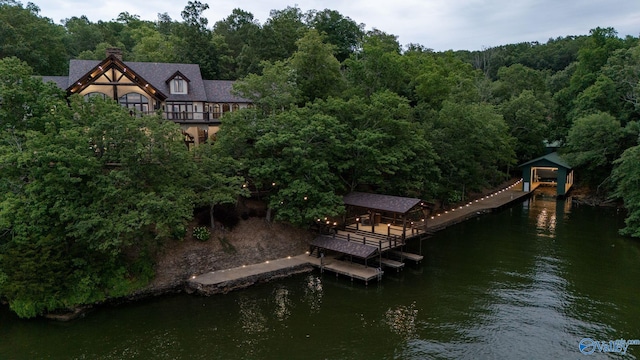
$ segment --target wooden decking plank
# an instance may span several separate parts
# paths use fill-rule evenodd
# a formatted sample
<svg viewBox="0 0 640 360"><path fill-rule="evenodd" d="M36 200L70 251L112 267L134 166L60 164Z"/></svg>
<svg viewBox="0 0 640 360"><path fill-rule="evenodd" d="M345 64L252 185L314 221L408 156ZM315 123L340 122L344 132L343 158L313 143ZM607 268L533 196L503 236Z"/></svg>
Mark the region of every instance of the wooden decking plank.
<svg viewBox="0 0 640 360"><path fill-rule="evenodd" d="M322 262L321 259L311 257L310 261L311 264L324 270L328 270L337 274L348 276L357 279L362 280L366 283L371 280L380 278L384 272L375 268L366 266L360 264L343 261L327 256Z"/></svg>
<svg viewBox="0 0 640 360"><path fill-rule="evenodd" d="M404 262L397 261L390 259L384 258L383 258L376 260L383 266L393 268L399 270L405 266Z"/></svg>
<svg viewBox="0 0 640 360"><path fill-rule="evenodd" d="M396 250L390 250L389 253L394 255L403 259L408 259L413 261L418 262L422 261L424 258L424 256L417 254L409 253Z"/></svg>

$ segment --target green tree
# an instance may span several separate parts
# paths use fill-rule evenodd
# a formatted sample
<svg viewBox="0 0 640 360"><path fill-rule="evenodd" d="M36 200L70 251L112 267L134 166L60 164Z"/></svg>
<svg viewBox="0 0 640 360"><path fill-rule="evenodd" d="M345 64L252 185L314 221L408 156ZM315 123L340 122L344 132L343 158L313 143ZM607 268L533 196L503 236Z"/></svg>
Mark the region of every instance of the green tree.
<svg viewBox="0 0 640 360"><path fill-rule="evenodd" d="M342 210L342 199L336 194L339 184L337 177L331 170L331 153L335 151L337 138L342 128L334 118L326 115L310 113L307 109L293 109L271 116L260 123L259 136L255 142L256 156L249 170L250 177L258 189L266 189L270 192L267 199L270 212L274 211L276 220L288 222L298 226L307 225L316 219L339 214Z"/></svg>
<svg viewBox="0 0 640 360"><path fill-rule="evenodd" d="M59 90L46 97L50 85L35 85L38 80L13 59L3 59L0 63L0 79L13 79L11 86L0 88L4 109L24 108L23 118L10 119L4 124L0 142L0 295L20 317L31 317L44 312L73 307L127 294L144 284L154 274L149 252L162 240L183 235L186 222L192 215L194 195L188 180L194 168L177 125L152 116L133 117L117 103L95 99L87 104L80 96L72 98L70 108Z"/></svg>
<svg viewBox="0 0 640 360"><path fill-rule="evenodd" d="M545 75L541 72L527 67L520 64L515 64L508 67L503 67L498 70L498 79L494 84L493 95L497 103L510 100L513 96L519 96L524 90L530 90L537 97L542 97L546 92Z"/></svg>
<svg viewBox="0 0 640 360"><path fill-rule="evenodd" d="M214 36L219 37L224 43L224 47L228 48L228 53L223 59L222 69L228 78L235 79L241 78L250 73L259 71L260 56L257 52L257 38L261 30L261 26L254 18L253 14L237 8L232 10L232 14L220 21L216 22L213 29ZM222 44L217 48L223 48Z"/></svg>
<svg viewBox="0 0 640 360"><path fill-rule="evenodd" d="M406 95L408 92L408 75L401 64L402 58L400 51L400 47L396 36L390 35L378 30L374 30L367 33L364 38L362 49L354 54L344 62L346 69L346 76L349 82L349 91L356 95L369 96L378 91L390 90L400 95Z"/></svg>
<svg viewBox="0 0 640 360"><path fill-rule="evenodd" d="M568 134L564 153L565 157L573 167L581 169L581 173L587 184L596 187L602 185L604 181L608 179L611 172L614 160L618 158L622 150L621 145L625 134L620 122L608 113L597 113L576 119Z"/></svg>
<svg viewBox="0 0 640 360"><path fill-rule="evenodd" d="M63 21L67 34L65 39L67 51L70 56L74 58L83 51L93 50L98 43L105 42L104 36L97 24L91 23L87 17L83 15L80 17L74 17L66 19Z"/></svg>
<svg viewBox="0 0 640 360"><path fill-rule="evenodd" d="M329 43L335 46L335 56L340 63L345 60L358 49L362 41L364 34L364 24L358 24L348 17L345 17L335 10L326 9L322 11L317 11L313 10L307 13L307 23L321 34L325 35Z"/></svg>
<svg viewBox="0 0 640 360"><path fill-rule="evenodd" d="M469 191L478 191L485 187L504 181L510 166L514 164L513 138L509 135L508 128L504 120L494 107L486 104L464 104L445 101L434 123L430 125L429 130L433 138L433 144L440 158L439 164L443 182L441 191L446 201L453 193L464 194Z"/></svg>
<svg viewBox="0 0 640 360"><path fill-rule="evenodd" d="M435 184L438 179L437 157L419 124L412 121L413 114L407 100L389 91L381 91L366 99L362 97L353 97L348 100L332 98L314 103L312 107L314 111L334 117L338 120L343 128L340 132L340 140L332 153L334 171L340 178L342 186L346 191L363 190L374 190L389 194L397 194L432 195L435 189Z"/></svg>
<svg viewBox="0 0 640 360"><path fill-rule="evenodd" d="M44 131L48 114L53 110L66 107L65 94L52 83L44 84L40 78L33 76L33 70L24 62L15 57L0 58L0 129L3 135L9 135L13 136L28 130Z"/></svg>
<svg viewBox="0 0 640 360"><path fill-rule="evenodd" d="M177 25L175 36L176 43L174 46L177 61L185 63L194 63L199 65L204 78L209 79L217 79L219 72L219 61L213 37L210 30L207 26L208 22L207 18L203 16L203 12L209 9L209 5L196 0L188 2L181 14L184 22Z"/></svg>
<svg viewBox="0 0 640 360"><path fill-rule="evenodd" d="M297 43L298 49L293 55L290 60L291 68L295 71L296 77L296 83L301 95L301 101L302 103L319 99L325 99L330 96L338 95L341 91L344 83L340 69L340 64L337 59L333 56L333 46L323 43L323 39L316 30L309 30Z"/></svg>
<svg viewBox="0 0 640 360"><path fill-rule="evenodd" d="M234 84L234 92L245 98L249 99L265 114L271 114L288 109L295 104L300 102L301 98L300 91L297 85L297 76L296 72L292 70L288 62L280 61L273 64L265 61L261 65L263 66L262 75L251 74Z"/></svg>
<svg viewBox="0 0 640 360"><path fill-rule="evenodd" d="M132 31L132 37L135 39L136 43L132 50L131 61L151 62L174 62L176 58L175 51L173 44L172 39L158 31L155 26L143 26Z"/></svg>
<svg viewBox="0 0 640 360"><path fill-rule="evenodd" d="M406 59L412 80L411 85L413 89L414 97L420 106L437 111L441 109L444 100L454 100L460 102L470 103L478 101L479 97L476 85L481 77L481 73L474 69L469 65L455 58L451 51L443 54L421 53L412 53Z"/></svg>
<svg viewBox="0 0 640 360"><path fill-rule="evenodd" d="M501 104L499 109L509 129L510 135L516 140L514 149L518 163L522 163L539 156L543 154L544 150L543 142L547 137L547 119L549 112L544 104L535 97L533 91L529 90L524 90L520 94Z"/></svg>
<svg viewBox="0 0 640 360"><path fill-rule="evenodd" d="M633 146L624 151L621 157L614 162L615 168L613 169L612 176L615 186L615 190L613 196L623 199L624 205L628 212L627 217L625 220L626 227L620 231L621 234L637 238L640 237L640 146Z"/></svg>
<svg viewBox="0 0 640 360"><path fill-rule="evenodd" d="M244 177L239 175L241 168L237 161L221 152L221 147L217 143L211 144L206 143L199 146L195 147L194 152L196 159L196 170L195 174L191 179L192 185L197 193L196 202L196 206L209 206L210 220L210 227L215 229L214 220L214 209L216 205L223 204L235 204L240 196L248 196L249 192L246 186Z"/></svg>
<svg viewBox="0 0 640 360"><path fill-rule="evenodd" d="M293 55L297 48L296 43L304 34L308 29L303 20L304 16L301 10L297 6L291 7L289 6L282 10L271 10L269 19L263 25L256 44L257 50L256 52L262 60L273 62L287 59Z"/></svg>
<svg viewBox="0 0 640 360"><path fill-rule="evenodd" d="M64 43L65 32L62 26L54 24L51 19L39 16L40 9L32 3L28 3L25 9L20 2L10 0L0 0L0 58L4 58L14 56L26 62L37 75L64 75L68 70L68 58L66 54Z"/></svg>

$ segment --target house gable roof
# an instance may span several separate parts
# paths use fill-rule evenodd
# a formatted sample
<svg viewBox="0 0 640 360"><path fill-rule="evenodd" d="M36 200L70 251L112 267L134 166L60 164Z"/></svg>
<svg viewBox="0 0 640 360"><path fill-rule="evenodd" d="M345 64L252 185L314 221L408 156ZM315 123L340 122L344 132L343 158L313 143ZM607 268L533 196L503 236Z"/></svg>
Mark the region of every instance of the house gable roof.
<svg viewBox="0 0 640 360"><path fill-rule="evenodd" d="M60 88L68 90L74 89L74 92L78 92L90 85L92 80L97 78L105 67L111 64L118 64L121 70L127 69L127 71L136 75L137 83L142 87L147 84L160 95L153 95L164 101L193 101L231 103L251 103L250 100L231 94L234 81L222 80L203 80L201 74L199 65L195 64L142 62L125 62L112 55L102 61L94 60L71 60L69 64L69 76L42 76L44 82L54 81ZM171 94L170 81L178 75L189 82L189 94Z"/></svg>
<svg viewBox="0 0 640 360"><path fill-rule="evenodd" d="M190 82L190 79L179 71L176 71L175 73L168 78L165 82L165 83L169 83L172 80L177 77L179 77L188 82Z"/></svg>
<svg viewBox="0 0 640 360"><path fill-rule="evenodd" d="M78 93L94 83L94 81L102 76L108 71L115 68L123 74L127 79L136 84L149 95L162 101L168 97L156 86L135 70L128 64L126 64L114 55L110 55L104 60L100 62L95 62L78 60L70 62L70 68L69 85L66 90L70 94ZM82 71L88 68L88 71L82 72ZM91 67L92 63L96 65Z"/></svg>

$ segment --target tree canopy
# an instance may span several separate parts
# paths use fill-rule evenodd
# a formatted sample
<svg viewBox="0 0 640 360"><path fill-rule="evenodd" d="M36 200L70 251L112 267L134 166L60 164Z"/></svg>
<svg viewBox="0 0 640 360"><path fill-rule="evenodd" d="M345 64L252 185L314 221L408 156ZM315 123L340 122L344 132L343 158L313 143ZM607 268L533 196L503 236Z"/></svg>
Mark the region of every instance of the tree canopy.
<svg viewBox="0 0 640 360"><path fill-rule="evenodd" d="M304 227L319 218L342 214L342 195L357 190L437 200L445 204L465 199L473 193L520 175L516 165L544 154L544 143L556 140L570 163L580 171L583 185L623 200L629 214L623 234L640 238L640 218L638 146L640 44L637 37L619 38L614 28L596 28L586 35L561 36L543 43L508 44L479 51L434 52L425 44L400 45L396 36L379 29L370 29L331 9L304 11L296 6L273 10L262 24L249 12L236 8L227 18L210 25L204 13L210 6L199 1L188 1L179 21L159 13L156 21L141 20L138 15L123 12L115 20L92 22L85 16L64 19L60 25L40 15L36 5L0 0L0 299L7 301L15 312L24 317L124 295L146 283L153 274L152 254L165 242L183 238L196 207L208 207L213 220L215 205L235 202L239 196L252 195L267 203L269 219ZM106 47L121 47L125 61L182 62L199 64L204 79L235 79L234 92L252 101L253 107L225 114L214 142L188 150L178 126L157 116L134 117L114 102L69 97L52 83L44 84L37 75L65 75L69 58L104 59Z"/></svg>

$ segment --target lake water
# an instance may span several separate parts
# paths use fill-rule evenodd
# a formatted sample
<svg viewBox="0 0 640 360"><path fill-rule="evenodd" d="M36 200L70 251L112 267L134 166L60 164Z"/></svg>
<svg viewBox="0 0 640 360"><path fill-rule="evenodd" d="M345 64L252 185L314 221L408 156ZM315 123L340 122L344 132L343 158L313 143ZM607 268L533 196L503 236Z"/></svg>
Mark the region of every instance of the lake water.
<svg viewBox="0 0 640 360"><path fill-rule="evenodd" d="M43 320L20 321L5 308L0 308L0 359L504 359L551 359L606 358L635 359L640 357L640 345L629 345L626 354L596 352L589 356L580 353L579 343L584 337L599 341L640 339L640 241L618 236L617 229L623 226L623 215L615 210L571 206L570 201L558 201L538 195L522 204L451 227L422 242L423 261L420 265L408 264L402 272L388 271L381 282L364 283L317 271L227 294L210 297L179 295L158 298L131 304L99 309L76 321L65 323Z"/></svg>

